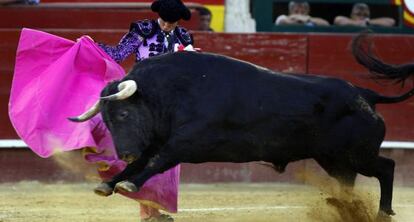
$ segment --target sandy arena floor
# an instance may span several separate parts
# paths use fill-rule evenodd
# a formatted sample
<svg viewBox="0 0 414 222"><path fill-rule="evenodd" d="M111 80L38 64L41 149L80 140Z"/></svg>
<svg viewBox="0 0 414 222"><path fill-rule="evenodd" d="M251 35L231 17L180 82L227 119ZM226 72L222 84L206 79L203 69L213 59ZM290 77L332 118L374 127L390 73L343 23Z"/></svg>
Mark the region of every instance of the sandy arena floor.
<svg viewBox="0 0 414 222"><path fill-rule="evenodd" d="M330 194L334 194L336 189L319 182L320 188L304 185L268 184L222 184L200 185L181 185L179 204L180 212L173 216L177 222L232 221L242 222L295 221L317 221L328 222L351 221L372 221L376 212L378 201L378 187L363 186L356 189L356 195L353 200L347 196L342 200L331 198ZM36 182L22 182L11 184L0 184L0 222L19 221L46 222L113 221L139 221L138 207L137 203L119 195L113 195L109 197L101 197L94 194L92 190L96 183L71 184L44 184ZM394 194L394 209L397 214L391 221L406 222L414 221L414 188L406 188L396 187Z"/></svg>

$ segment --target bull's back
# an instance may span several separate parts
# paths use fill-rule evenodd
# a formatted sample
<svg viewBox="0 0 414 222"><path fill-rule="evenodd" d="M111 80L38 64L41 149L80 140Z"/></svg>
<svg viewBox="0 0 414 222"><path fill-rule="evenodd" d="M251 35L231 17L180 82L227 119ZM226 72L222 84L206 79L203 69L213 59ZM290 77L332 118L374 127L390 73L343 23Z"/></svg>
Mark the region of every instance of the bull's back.
<svg viewBox="0 0 414 222"><path fill-rule="evenodd" d="M351 100L356 92L349 84L341 80L323 77L307 75L290 75L274 72L265 68L249 63L220 55L205 53L181 52L161 56L145 60L136 69L141 80L143 89L148 87L148 91L165 94L165 96L175 95L174 98L178 98L175 102L179 103L178 107L182 106L192 110L196 114L204 116L221 116L228 113L232 119L246 123L271 116L312 116L323 106L329 106L331 101L342 101Z"/></svg>

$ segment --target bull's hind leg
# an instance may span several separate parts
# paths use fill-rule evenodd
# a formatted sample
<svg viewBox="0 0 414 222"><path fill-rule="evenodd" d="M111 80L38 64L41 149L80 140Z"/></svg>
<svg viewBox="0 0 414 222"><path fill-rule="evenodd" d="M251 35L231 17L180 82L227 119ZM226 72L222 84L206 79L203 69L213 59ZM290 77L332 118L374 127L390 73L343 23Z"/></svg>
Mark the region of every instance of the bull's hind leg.
<svg viewBox="0 0 414 222"><path fill-rule="evenodd" d="M318 163L330 176L334 178L340 183L343 188L343 189L347 189L351 188L351 190L354 186L357 174L357 172L353 170L351 166L347 164L341 164L338 160L328 159L330 160L325 160L315 159Z"/></svg>
<svg viewBox="0 0 414 222"><path fill-rule="evenodd" d="M378 165L377 169L376 176L380 182L381 190L380 209L389 215L395 215L395 213L392 209L393 184L394 176L394 171L395 163L393 160L386 158L382 157L378 157Z"/></svg>
<svg viewBox="0 0 414 222"><path fill-rule="evenodd" d="M379 181L381 190L380 207L380 213L382 212L389 215L394 215L391 204L392 200L394 169L395 164L393 160L378 156L380 146L385 134L385 125L381 118L376 115L373 111L364 106L360 106L364 109L344 119L331 131L335 138L342 138L339 136L344 135L344 132L349 132L342 137L343 144L346 144L346 157L352 169L363 175L371 177L376 177Z"/></svg>
<svg viewBox="0 0 414 222"><path fill-rule="evenodd" d="M353 190L357 174L350 165L342 162L337 158L326 158L326 157L321 160L315 159L318 163L330 176L334 178L339 182L340 186L341 195L341 199L350 200L352 200L353 196Z"/></svg>
<svg viewBox="0 0 414 222"><path fill-rule="evenodd" d="M388 215L396 215L392 209L393 184L395 163L393 160L379 156L371 165L369 162L365 162L362 166L359 167L358 172L366 176L374 176L379 180L381 193L380 202L380 210Z"/></svg>

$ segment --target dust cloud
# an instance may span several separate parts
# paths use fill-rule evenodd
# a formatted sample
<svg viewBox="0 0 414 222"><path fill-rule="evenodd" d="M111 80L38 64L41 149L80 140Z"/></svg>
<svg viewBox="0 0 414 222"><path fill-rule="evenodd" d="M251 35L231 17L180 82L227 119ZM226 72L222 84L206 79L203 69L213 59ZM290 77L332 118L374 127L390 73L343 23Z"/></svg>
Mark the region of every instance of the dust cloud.
<svg viewBox="0 0 414 222"><path fill-rule="evenodd" d="M92 182L96 182L100 181L100 178L97 172L97 168L95 164L89 163L84 159L81 152L79 151L72 151L68 152L56 152L53 156L52 158L54 161L56 163L63 169L68 172L76 176L82 177L87 181Z"/></svg>
<svg viewBox="0 0 414 222"><path fill-rule="evenodd" d="M329 222L351 222L355 221L360 222L379 222L392 221L391 217L386 216L382 217L377 217L379 198L376 188L372 187L362 186L362 188L357 184L354 189L340 185L336 180L326 175L322 175L307 171L297 172L297 178L303 181L307 184L311 185L319 189L321 193L321 199L313 206L311 206L307 214L310 221Z"/></svg>

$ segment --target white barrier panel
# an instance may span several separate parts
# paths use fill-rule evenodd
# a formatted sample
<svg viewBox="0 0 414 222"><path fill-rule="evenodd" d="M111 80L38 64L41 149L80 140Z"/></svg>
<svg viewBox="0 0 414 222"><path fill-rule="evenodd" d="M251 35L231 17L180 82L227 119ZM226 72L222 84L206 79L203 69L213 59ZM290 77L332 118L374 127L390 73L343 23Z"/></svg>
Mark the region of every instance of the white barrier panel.
<svg viewBox="0 0 414 222"><path fill-rule="evenodd" d="M5 140L0 140L0 148L27 148L27 145L21 140L7 139L3 139Z"/></svg>
<svg viewBox="0 0 414 222"><path fill-rule="evenodd" d="M381 148L392 148L409 149L414 149L414 142L409 142L393 141L385 141L381 144Z"/></svg>
<svg viewBox="0 0 414 222"><path fill-rule="evenodd" d="M414 149L414 142L394 141L384 141L381 146L381 148L390 149L394 149L392 148L399 149ZM4 139L6 140L0 140L0 148L27 148L27 146L22 140L18 140L8 139L10 140Z"/></svg>

